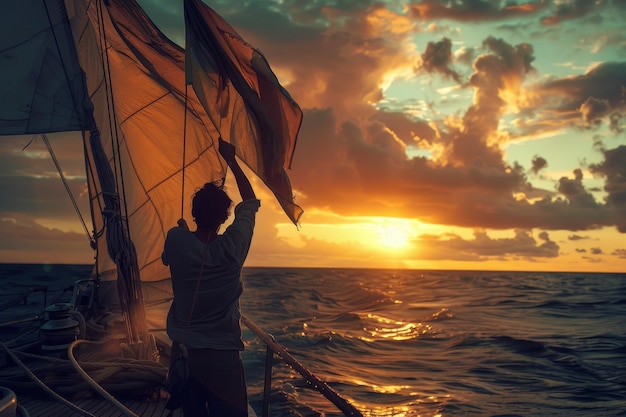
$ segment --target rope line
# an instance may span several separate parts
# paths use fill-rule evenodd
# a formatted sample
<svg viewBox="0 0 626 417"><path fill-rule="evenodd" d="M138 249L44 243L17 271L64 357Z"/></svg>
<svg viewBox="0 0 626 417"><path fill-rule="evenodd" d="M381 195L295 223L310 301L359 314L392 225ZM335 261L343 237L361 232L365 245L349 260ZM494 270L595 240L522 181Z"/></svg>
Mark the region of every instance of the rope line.
<svg viewBox="0 0 626 417"><path fill-rule="evenodd" d="M139 417L139 416L122 404L103 388L83 370L76 359L73 354L73 348L80 343L87 343L98 344L95 342L91 342L83 340L76 340L70 344L68 348L68 357L76 370L94 390L96 390L101 396L112 404L127 416L132 417Z"/></svg>
<svg viewBox="0 0 626 417"><path fill-rule="evenodd" d="M74 411L78 413L83 416L90 417L95 417L94 415L70 402L64 398L59 395L51 389L36 376L30 370L13 352L4 345L4 343L0 342L0 345L17 365L24 370L25 373L38 385L47 393Z"/></svg>
<svg viewBox="0 0 626 417"><path fill-rule="evenodd" d="M189 84L185 83L185 104L184 108L183 129L183 138L182 161L181 200L181 214L180 219L184 218L185 179L186 158L187 124L187 117L188 95L188 85Z"/></svg>

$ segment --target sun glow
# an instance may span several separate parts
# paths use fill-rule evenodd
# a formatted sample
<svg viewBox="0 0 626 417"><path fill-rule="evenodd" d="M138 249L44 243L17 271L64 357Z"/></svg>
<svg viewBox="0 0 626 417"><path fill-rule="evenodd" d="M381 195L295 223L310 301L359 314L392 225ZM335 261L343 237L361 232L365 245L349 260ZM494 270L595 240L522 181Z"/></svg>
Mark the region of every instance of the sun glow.
<svg viewBox="0 0 626 417"><path fill-rule="evenodd" d="M411 236L411 226L407 221L399 220L386 220L378 225L379 238L378 242L384 246L390 248L397 248L395 249L406 247L409 245Z"/></svg>

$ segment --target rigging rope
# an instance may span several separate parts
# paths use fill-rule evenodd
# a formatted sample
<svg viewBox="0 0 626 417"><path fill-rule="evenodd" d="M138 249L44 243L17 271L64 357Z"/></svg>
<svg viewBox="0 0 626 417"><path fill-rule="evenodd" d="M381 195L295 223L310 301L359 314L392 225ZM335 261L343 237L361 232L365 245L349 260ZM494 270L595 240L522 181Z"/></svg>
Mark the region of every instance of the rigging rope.
<svg viewBox="0 0 626 417"><path fill-rule="evenodd" d="M94 390L96 390L101 396L112 404L126 415L130 417L140 417L117 400L84 371L78 363L73 354L73 348L80 343L97 343L83 340L76 340L70 344L68 348L68 356L73 365L76 370Z"/></svg>
<svg viewBox="0 0 626 417"><path fill-rule="evenodd" d="M94 415L70 402L65 399L52 390L31 372L29 368L8 348L3 344L5 343L0 342L0 345L17 365L24 370L25 373L46 392L59 401L76 412L83 416L90 417L95 417Z"/></svg>
<svg viewBox="0 0 626 417"><path fill-rule="evenodd" d="M56 156L53 150L47 135L45 133L41 135L44 143L46 146L56 168L66 190L69 196L75 211L79 218L83 228L86 234L91 247L94 247L95 243L92 237L87 228L86 224L77 204L73 194L66 179Z"/></svg>
<svg viewBox="0 0 626 417"><path fill-rule="evenodd" d="M184 194L185 186L185 178L186 158L187 122L187 117L188 95L188 85L189 84L185 83L185 104L184 108L183 131L183 141L182 164L182 173L181 196L181 214L180 218L183 219L184 217L184 200L185 192Z"/></svg>

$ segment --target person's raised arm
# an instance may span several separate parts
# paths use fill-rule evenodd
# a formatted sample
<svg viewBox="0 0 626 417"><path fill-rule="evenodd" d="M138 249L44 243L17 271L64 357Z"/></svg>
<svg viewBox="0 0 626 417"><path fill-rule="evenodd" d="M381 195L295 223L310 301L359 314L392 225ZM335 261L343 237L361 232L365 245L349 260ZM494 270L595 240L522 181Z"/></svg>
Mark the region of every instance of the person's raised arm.
<svg viewBox="0 0 626 417"><path fill-rule="evenodd" d="M248 179L235 158L235 147L231 144L224 141L220 136L219 141L219 151L222 156L230 168L235 178L242 200L255 199L256 197L253 189Z"/></svg>

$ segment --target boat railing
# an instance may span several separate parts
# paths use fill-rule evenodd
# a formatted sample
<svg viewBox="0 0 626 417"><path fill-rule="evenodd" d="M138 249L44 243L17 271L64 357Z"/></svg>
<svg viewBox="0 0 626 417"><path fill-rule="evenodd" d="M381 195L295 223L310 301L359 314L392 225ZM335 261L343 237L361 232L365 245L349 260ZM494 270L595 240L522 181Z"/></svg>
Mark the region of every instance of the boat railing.
<svg viewBox="0 0 626 417"><path fill-rule="evenodd" d="M264 331L255 323L246 316L242 316L242 323L267 345L265 368L264 391L262 417L269 417L269 396L271 388L271 382L274 353L278 356L288 365L302 376L312 388L316 390L323 395L348 417L363 417L362 413L351 404L327 384L315 375L291 355L283 346L276 342L275 338Z"/></svg>
<svg viewBox="0 0 626 417"><path fill-rule="evenodd" d="M43 306L45 307L47 304L47 294L48 290L47 286L31 286L25 290L15 298L7 302L0 304L0 311L4 310L17 305L22 302L25 303L28 296L36 292L43 292Z"/></svg>

